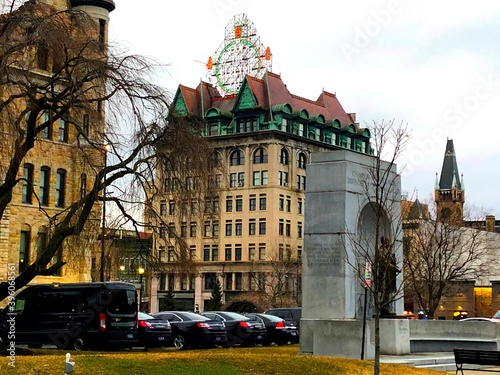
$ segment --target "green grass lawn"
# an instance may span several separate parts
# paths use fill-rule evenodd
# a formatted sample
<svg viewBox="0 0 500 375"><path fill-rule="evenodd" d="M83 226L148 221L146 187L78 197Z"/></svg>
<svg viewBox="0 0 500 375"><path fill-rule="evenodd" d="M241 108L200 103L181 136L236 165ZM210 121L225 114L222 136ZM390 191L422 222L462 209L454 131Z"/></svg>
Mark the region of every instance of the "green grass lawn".
<svg viewBox="0 0 500 375"><path fill-rule="evenodd" d="M171 349L155 349L148 352L127 351L115 352L71 352L76 364L74 375L163 375L167 374L184 375L195 375L280 374L318 375L355 374L368 375L373 373L373 362L366 361L298 355L298 345L281 347L264 347L179 351ZM22 374L53 375L64 374L65 351L46 349L29 350L18 349L14 369L8 366L9 359L4 356L0 357L0 374ZM387 375L407 375L444 374L444 373L396 365L382 364L381 373Z"/></svg>

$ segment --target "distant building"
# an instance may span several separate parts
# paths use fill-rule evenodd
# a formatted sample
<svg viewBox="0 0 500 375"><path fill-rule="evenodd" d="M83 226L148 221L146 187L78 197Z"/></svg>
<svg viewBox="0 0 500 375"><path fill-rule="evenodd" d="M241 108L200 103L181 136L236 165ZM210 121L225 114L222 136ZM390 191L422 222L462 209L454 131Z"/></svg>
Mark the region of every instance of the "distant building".
<svg viewBox="0 0 500 375"><path fill-rule="evenodd" d="M500 261L500 221L495 220L494 215L487 215L485 220L468 221L464 219L465 188L463 181L463 175L459 175L453 140L447 140L441 175L436 175L435 196L436 210L435 214L437 222L446 222L452 224L458 228L463 228L464 232L456 236L459 241L481 241L480 246L487 250L484 254L489 256L492 260L488 267L482 270L482 275L475 279L457 280L449 290L442 298L435 313L434 319L460 319L466 317L482 316L491 317L494 312L500 309L500 283L498 276ZM433 221L428 206L416 199L414 202L403 200L402 205L404 235L403 240L404 253L407 253L412 245L412 233L422 225L426 225L424 220ZM414 297L409 293L405 293L405 310L416 315L421 308ZM486 232L478 236L478 231ZM456 248L462 245L458 242Z"/></svg>
<svg viewBox="0 0 500 375"><path fill-rule="evenodd" d="M208 69L214 85L202 82L194 89L180 85L175 95L172 106L179 116L193 116L207 123L205 135L216 152L218 171L214 177L214 184L220 189L217 196L207 197L200 207L205 217L193 222L171 201L169 190L176 182L166 182L168 188L154 199L165 226L154 237L154 251L160 262L166 265L175 263L176 245L168 235L172 230L184 238L191 257L195 261L196 271L190 275L173 271L151 276L151 311L159 310L168 291L174 292L176 308L190 310L204 310L210 298L215 279L219 278L226 304L242 293L254 295L274 287L280 303L300 305L301 285L301 259L303 250L306 167L310 160L310 153L346 148L355 152L371 154L370 131L359 127L354 114L346 114L335 94L323 91L316 100L310 100L290 93L280 76L264 69L259 60L270 58L270 51L248 38L255 36L253 25L244 15L237 15L226 28L226 38L216 57L209 59ZM242 59L240 50L233 46L248 47L255 69L236 63ZM185 211L193 211L197 202L184 202ZM158 180L163 181L162 168L158 168ZM227 57L230 50L234 58ZM155 221L152 226L163 225Z"/></svg>

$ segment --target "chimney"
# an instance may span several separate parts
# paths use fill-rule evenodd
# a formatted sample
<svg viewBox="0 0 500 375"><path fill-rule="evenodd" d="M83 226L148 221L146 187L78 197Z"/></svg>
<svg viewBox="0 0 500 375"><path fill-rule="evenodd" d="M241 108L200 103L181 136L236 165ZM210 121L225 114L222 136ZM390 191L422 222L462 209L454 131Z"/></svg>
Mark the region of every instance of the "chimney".
<svg viewBox="0 0 500 375"><path fill-rule="evenodd" d="M486 231L491 232L495 232L495 216L493 215L486 215L485 223L486 229Z"/></svg>

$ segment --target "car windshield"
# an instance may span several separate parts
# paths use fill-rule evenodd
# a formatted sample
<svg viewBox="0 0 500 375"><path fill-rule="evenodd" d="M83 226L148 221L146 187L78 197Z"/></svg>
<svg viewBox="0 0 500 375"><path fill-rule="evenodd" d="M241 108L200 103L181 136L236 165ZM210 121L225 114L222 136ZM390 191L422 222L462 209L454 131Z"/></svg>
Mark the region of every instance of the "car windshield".
<svg viewBox="0 0 500 375"><path fill-rule="evenodd" d="M157 319L152 316L148 314L142 312L138 312L138 319L140 320L142 320Z"/></svg>
<svg viewBox="0 0 500 375"><path fill-rule="evenodd" d="M500 318L500 310L498 311L494 314L493 318Z"/></svg>
<svg viewBox="0 0 500 375"><path fill-rule="evenodd" d="M223 313L219 315L221 315L228 320L239 320L246 321L250 320L249 318L237 313L231 312L225 312Z"/></svg>

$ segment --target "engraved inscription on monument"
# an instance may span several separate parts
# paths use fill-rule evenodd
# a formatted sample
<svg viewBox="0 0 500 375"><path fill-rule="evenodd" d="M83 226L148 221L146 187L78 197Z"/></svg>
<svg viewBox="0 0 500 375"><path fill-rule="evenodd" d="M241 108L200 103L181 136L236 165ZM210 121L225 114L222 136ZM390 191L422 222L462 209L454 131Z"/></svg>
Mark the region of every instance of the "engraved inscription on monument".
<svg viewBox="0 0 500 375"><path fill-rule="evenodd" d="M342 257L342 251L340 247L332 245L326 244L313 244L307 251L306 260L307 266L312 267L333 267L340 266Z"/></svg>

